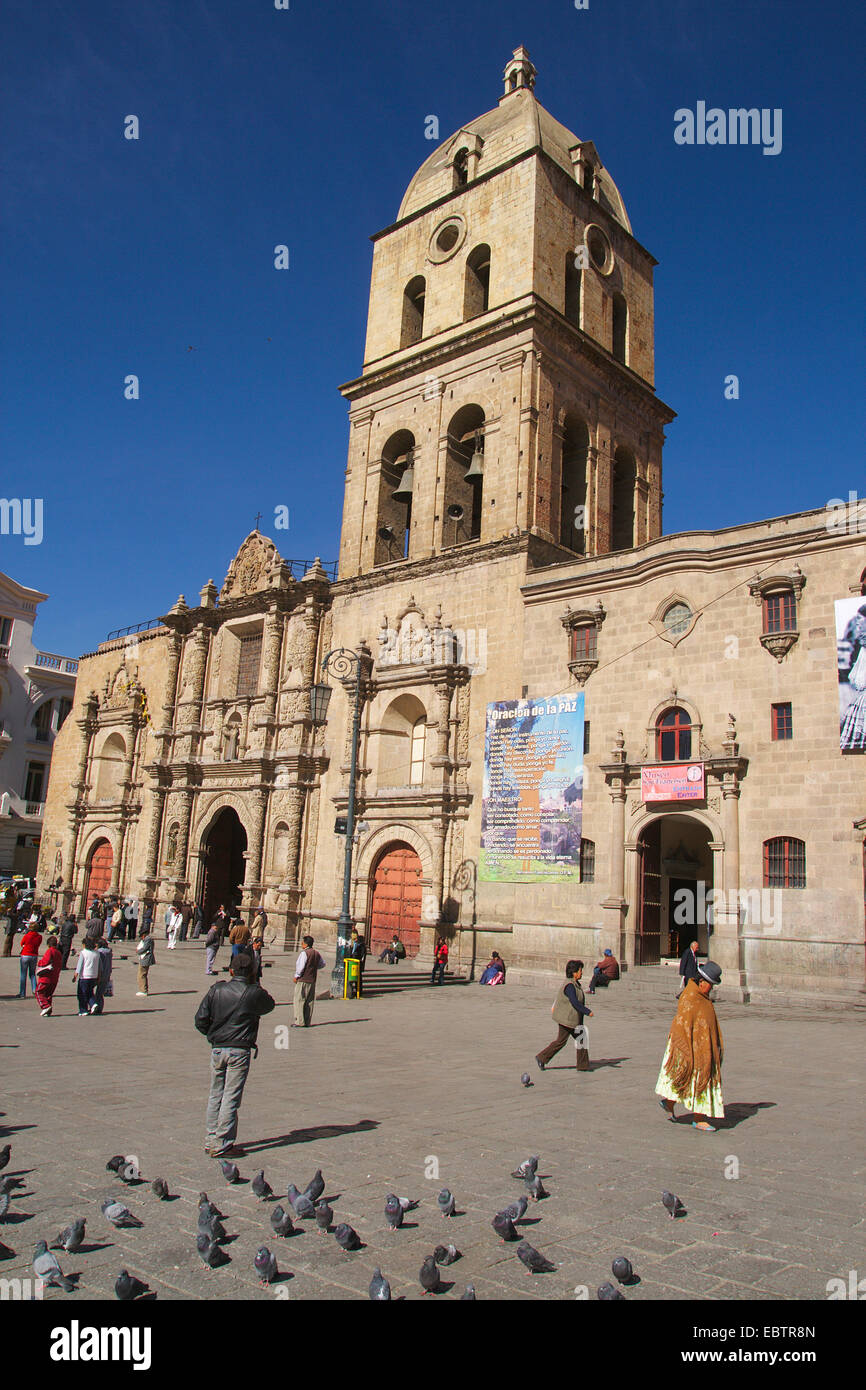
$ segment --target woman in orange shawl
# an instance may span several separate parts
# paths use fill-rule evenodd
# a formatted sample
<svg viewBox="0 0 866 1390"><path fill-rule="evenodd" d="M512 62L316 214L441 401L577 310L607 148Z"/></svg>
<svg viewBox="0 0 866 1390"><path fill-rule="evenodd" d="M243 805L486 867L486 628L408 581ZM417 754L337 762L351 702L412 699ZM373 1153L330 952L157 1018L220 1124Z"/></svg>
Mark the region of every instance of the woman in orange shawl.
<svg viewBox="0 0 866 1390"><path fill-rule="evenodd" d="M708 961L698 967L699 979L688 981L679 999L678 1009L672 1024L655 1091L661 1098L659 1103L673 1121L677 1100L694 1114L692 1125L703 1132L716 1132L706 1117L724 1117L724 1107L721 1089L721 1071L723 1056L723 1042L714 1007L709 997L713 987L721 983L721 970L714 962Z"/></svg>

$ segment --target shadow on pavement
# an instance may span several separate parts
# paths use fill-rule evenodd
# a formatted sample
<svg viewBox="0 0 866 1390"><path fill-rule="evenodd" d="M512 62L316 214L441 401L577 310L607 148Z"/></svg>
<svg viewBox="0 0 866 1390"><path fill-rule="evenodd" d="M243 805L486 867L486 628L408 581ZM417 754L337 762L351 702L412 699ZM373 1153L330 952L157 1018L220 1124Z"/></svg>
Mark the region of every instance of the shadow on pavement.
<svg viewBox="0 0 866 1390"><path fill-rule="evenodd" d="M258 1140L245 1141L242 1146L247 1154L271 1148L281 1147L323 1139L339 1137L349 1134L375 1130L379 1126L379 1121L363 1120L353 1125L327 1125L295 1130L287 1134Z"/></svg>

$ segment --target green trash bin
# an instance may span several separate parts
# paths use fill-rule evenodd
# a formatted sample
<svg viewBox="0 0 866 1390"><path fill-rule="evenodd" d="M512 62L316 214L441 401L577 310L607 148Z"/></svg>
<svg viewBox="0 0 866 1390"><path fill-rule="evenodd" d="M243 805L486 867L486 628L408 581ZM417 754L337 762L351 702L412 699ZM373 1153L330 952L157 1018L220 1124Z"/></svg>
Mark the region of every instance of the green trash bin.
<svg viewBox="0 0 866 1390"><path fill-rule="evenodd" d="M360 977L360 960L353 958L344 958L344 981L343 998L358 998Z"/></svg>

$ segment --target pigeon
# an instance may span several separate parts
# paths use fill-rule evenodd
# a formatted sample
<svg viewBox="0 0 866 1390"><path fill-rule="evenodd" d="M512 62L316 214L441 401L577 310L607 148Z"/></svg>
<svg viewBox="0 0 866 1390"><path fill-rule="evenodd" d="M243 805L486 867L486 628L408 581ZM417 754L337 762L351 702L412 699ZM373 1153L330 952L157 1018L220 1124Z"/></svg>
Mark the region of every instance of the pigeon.
<svg viewBox="0 0 866 1390"><path fill-rule="evenodd" d="M60 1232L52 1244L54 1248L62 1248L69 1253L76 1253L81 1247L85 1233L85 1218L79 1218L74 1220L72 1224Z"/></svg>
<svg viewBox="0 0 866 1390"><path fill-rule="evenodd" d="M512 1171L511 1176L522 1180L536 1172L539 1160L538 1156L532 1156L521 1163Z"/></svg>
<svg viewBox="0 0 866 1390"><path fill-rule="evenodd" d="M294 1230L291 1214L285 1211L283 1207L279 1204L270 1211L270 1223L275 1234L282 1237L287 1237L293 1234Z"/></svg>
<svg viewBox="0 0 866 1390"><path fill-rule="evenodd" d="M225 1180L230 1184L234 1184L238 1182L240 1177L239 1170L236 1164L228 1160L220 1160L220 1166Z"/></svg>
<svg viewBox="0 0 866 1390"><path fill-rule="evenodd" d="M516 1254L526 1268L529 1274L541 1272L554 1272L557 1267L533 1247L525 1240L518 1245Z"/></svg>
<svg viewBox="0 0 866 1390"><path fill-rule="evenodd" d="M501 1211L494 1216L492 1223L494 1229L502 1242L513 1241L519 1239L518 1234L514 1228L513 1221L507 1212Z"/></svg>
<svg viewBox="0 0 866 1390"><path fill-rule="evenodd" d="M360 1245L360 1239L356 1231L349 1224L342 1223L337 1226L334 1234L337 1242L345 1252L349 1252L358 1249Z"/></svg>
<svg viewBox="0 0 866 1390"><path fill-rule="evenodd" d="M309 1198L311 1202L315 1203L321 1198L325 1188L325 1183L322 1174L321 1169L317 1169L313 1178L304 1190L304 1195Z"/></svg>
<svg viewBox="0 0 866 1390"><path fill-rule="evenodd" d="M620 1256L615 1258L612 1263L612 1271L614 1275L621 1284L627 1284L632 1280L634 1271L631 1262L625 1257Z"/></svg>
<svg viewBox="0 0 866 1390"><path fill-rule="evenodd" d="M229 1256L204 1232L199 1232L197 1239L197 1250L204 1262L212 1268L217 1268L229 1262Z"/></svg>
<svg viewBox="0 0 866 1390"><path fill-rule="evenodd" d="M663 1190L661 1199L671 1219L675 1219L685 1209L680 1199L673 1194L666 1190Z"/></svg>
<svg viewBox="0 0 866 1390"><path fill-rule="evenodd" d="M0 1151L0 1172L9 1164L11 1153L11 1144L6 1144Z"/></svg>
<svg viewBox="0 0 866 1390"><path fill-rule="evenodd" d="M0 1194L0 1221L4 1221L8 1211L11 1199L9 1190L5 1187Z"/></svg>
<svg viewBox="0 0 866 1390"><path fill-rule="evenodd" d="M206 1207L211 1215L215 1216L219 1219L223 1219L224 1215L218 1207L209 1200L206 1192L200 1192L199 1197L199 1207Z"/></svg>
<svg viewBox="0 0 866 1390"><path fill-rule="evenodd" d="M386 1198L385 1211L385 1217L388 1229L392 1231L399 1229L402 1225L404 1217L404 1210L398 1198L392 1194L388 1194Z"/></svg>
<svg viewBox="0 0 866 1390"><path fill-rule="evenodd" d="M521 1082L524 1087L527 1088L531 1087L533 1084L530 1076L528 1072L524 1072L521 1077Z"/></svg>
<svg viewBox="0 0 866 1390"><path fill-rule="evenodd" d="M0 1260L6 1260L15 1257L15 1252L1 1241L0 1242Z"/></svg>
<svg viewBox="0 0 866 1390"><path fill-rule="evenodd" d="M609 1282L606 1282L597 1288L597 1299L600 1301L625 1301L624 1295Z"/></svg>
<svg viewBox="0 0 866 1390"><path fill-rule="evenodd" d="M74 1290L74 1283L63 1274L56 1257L48 1249L45 1240L40 1240L36 1246L33 1261L33 1271L45 1286L62 1288L66 1293Z"/></svg>
<svg viewBox="0 0 866 1390"><path fill-rule="evenodd" d="M436 1292L440 1286L439 1274L434 1255L430 1255L424 1261L419 1274L419 1280L424 1294Z"/></svg>
<svg viewBox="0 0 866 1390"><path fill-rule="evenodd" d="M316 1204L315 1212L315 1216L317 1227L322 1234L328 1234L334 1213L332 1208L326 1201L322 1200Z"/></svg>
<svg viewBox="0 0 866 1390"><path fill-rule="evenodd" d="M278 1267L276 1258L267 1247L263 1246L257 1250L254 1261L254 1267L259 1277L260 1284L268 1285L274 1282L278 1277Z"/></svg>
<svg viewBox="0 0 866 1390"><path fill-rule="evenodd" d="M507 1207L503 1209L503 1214L509 1217L512 1222L516 1222L522 1219L525 1214L528 1204L528 1197L522 1193L521 1196Z"/></svg>
<svg viewBox="0 0 866 1390"><path fill-rule="evenodd" d="M273 1189L267 1182L264 1177L264 1171L260 1170L254 1177L251 1184L253 1192L259 1200L266 1201L269 1197L273 1195Z"/></svg>
<svg viewBox="0 0 866 1390"><path fill-rule="evenodd" d="M106 1171L111 1171L119 1174L121 1168L125 1165L126 1159L124 1155L115 1155L106 1163Z"/></svg>
<svg viewBox="0 0 866 1390"><path fill-rule="evenodd" d="M152 1192L162 1201L168 1200L170 1194L165 1180L161 1178L157 1178L152 1181L151 1188Z"/></svg>
<svg viewBox="0 0 866 1390"><path fill-rule="evenodd" d="M139 1228L143 1225L142 1221L133 1215L126 1206L109 1198L101 1202L101 1210L109 1222L117 1228L130 1227Z"/></svg>
<svg viewBox="0 0 866 1390"><path fill-rule="evenodd" d="M446 1266L451 1264L461 1257L461 1252L451 1243L446 1247L438 1244L434 1251L434 1258L437 1264L442 1266Z"/></svg>
<svg viewBox="0 0 866 1390"><path fill-rule="evenodd" d="M477 1301L476 1298L475 1286L473 1284L469 1284L459 1301Z"/></svg>
<svg viewBox="0 0 866 1390"><path fill-rule="evenodd" d="M391 1289L388 1280L383 1277L380 1268L376 1267L369 1285L369 1297L371 1301L391 1301Z"/></svg>
<svg viewBox="0 0 866 1390"><path fill-rule="evenodd" d="M149 1291L149 1286L128 1273L127 1269L122 1269L115 1283L115 1293L118 1300L123 1301L132 1301Z"/></svg>
<svg viewBox="0 0 866 1390"><path fill-rule="evenodd" d="M287 1195L297 1217L301 1220L315 1220L315 1208L311 1199L304 1193L300 1193L294 1184L289 1184Z"/></svg>
<svg viewBox="0 0 866 1390"><path fill-rule="evenodd" d="M454 1216L456 1207L455 1200L449 1189L443 1188L438 1195L437 1200L438 1207L443 1218Z"/></svg>
<svg viewBox="0 0 866 1390"><path fill-rule="evenodd" d="M536 1174L525 1178L525 1185L530 1199L534 1201L538 1201L549 1196L540 1178Z"/></svg>
<svg viewBox="0 0 866 1390"><path fill-rule="evenodd" d="M418 1200L405 1197L399 1197L398 1199L404 1212L414 1210L421 1204Z"/></svg>
<svg viewBox="0 0 866 1390"><path fill-rule="evenodd" d="M227 1232L219 1218L209 1215L206 1208L199 1208L198 1233L204 1233L214 1242L219 1243L227 1239Z"/></svg>

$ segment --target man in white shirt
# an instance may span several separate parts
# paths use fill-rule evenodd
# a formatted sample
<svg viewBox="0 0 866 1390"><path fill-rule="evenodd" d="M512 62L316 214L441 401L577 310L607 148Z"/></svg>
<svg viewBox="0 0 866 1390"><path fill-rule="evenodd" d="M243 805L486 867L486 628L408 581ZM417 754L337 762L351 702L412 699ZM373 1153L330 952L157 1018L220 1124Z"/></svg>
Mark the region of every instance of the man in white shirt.
<svg viewBox="0 0 866 1390"><path fill-rule="evenodd" d="M316 978L319 970L326 968L326 964L319 952L314 949L314 937L307 935L302 938L303 949L297 958L294 975L294 1009L295 1021L292 1027L310 1027L315 1000Z"/></svg>
<svg viewBox="0 0 866 1390"><path fill-rule="evenodd" d="M172 914L168 926L168 945L167 949L175 949L179 934L183 924L183 914L176 905L172 910Z"/></svg>

